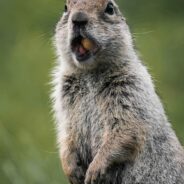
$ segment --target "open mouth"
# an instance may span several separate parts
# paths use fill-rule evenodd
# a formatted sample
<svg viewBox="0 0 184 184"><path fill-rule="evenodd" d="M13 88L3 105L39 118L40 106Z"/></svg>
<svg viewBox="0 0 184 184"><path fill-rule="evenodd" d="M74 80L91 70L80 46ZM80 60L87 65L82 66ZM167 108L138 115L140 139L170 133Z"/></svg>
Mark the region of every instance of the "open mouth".
<svg viewBox="0 0 184 184"><path fill-rule="evenodd" d="M100 48L96 41L93 40L95 39L91 39L80 35L76 37L72 40L71 46L72 50L72 51L75 55L77 60L80 62L81 62L85 61L94 56L98 52Z"/></svg>

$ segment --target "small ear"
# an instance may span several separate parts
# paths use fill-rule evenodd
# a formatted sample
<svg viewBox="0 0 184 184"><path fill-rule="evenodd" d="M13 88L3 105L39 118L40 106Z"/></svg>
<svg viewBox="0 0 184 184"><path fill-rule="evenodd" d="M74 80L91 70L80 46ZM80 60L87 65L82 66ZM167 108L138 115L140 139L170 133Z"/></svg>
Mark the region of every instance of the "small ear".
<svg viewBox="0 0 184 184"><path fill-rule="evenodd" d="M126 19L123 15L122 17L122 20L125 21L126 21Z"/></svg>

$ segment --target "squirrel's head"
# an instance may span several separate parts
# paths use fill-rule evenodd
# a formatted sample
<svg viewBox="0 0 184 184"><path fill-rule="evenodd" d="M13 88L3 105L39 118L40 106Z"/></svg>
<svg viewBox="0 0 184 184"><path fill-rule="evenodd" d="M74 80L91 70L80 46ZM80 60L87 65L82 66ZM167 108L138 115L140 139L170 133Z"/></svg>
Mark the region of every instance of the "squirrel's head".
<svg viewBox="0 0 184 184"><path fill-rule="evenodd" d="M66 62L76 67L85 69L88 68L92 68L96 66L100 63L106 64L107 63L116 61L118 58L127 57L127 51L132 50L132 41L130 33L124 17L122 15L117 5L114 0L67 0L64 12L62 17L57 26L55 40L56 46L59 56L63 58L64 62Z"/></svg>

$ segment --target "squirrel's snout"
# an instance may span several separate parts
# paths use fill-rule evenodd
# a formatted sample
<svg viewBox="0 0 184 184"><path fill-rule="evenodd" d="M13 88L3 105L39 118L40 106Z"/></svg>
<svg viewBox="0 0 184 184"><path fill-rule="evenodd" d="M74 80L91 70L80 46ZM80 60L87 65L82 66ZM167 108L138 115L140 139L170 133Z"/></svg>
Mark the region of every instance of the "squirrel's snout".
<svg viewBox="0 0 184 184"><path fill-rule="evenodd" d="M83 12L76 12L72 17L72 21L74 25L75 26L80 27L85 26L88 22L89 20L87 14Z"/></svg>

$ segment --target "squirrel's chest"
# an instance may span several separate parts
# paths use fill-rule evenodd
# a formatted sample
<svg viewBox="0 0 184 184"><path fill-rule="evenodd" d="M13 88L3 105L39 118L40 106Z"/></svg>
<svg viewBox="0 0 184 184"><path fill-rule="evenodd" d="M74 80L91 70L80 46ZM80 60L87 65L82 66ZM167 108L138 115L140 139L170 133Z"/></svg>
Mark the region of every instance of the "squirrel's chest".
<svg viewBox="0 0 184 184"><path fill-rule="evenodd" d="M61 92L61 101L62 109L64 109L65 116L67 121L67 133L75 137L76 143L80 145L79 146L83 145L85 148L85 145L90 145L90 149L91 148L95 150L100 146L101 142L101 135L102 137L104 127L103 122L100 121L102 114L100 110L101 109L98 103L98 99L96 97L96 88L91 86L90 86L83 81L75 78L76 77L69 77L67 78L66 78L63 84Z"/></svg>

